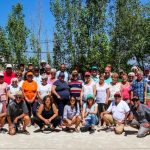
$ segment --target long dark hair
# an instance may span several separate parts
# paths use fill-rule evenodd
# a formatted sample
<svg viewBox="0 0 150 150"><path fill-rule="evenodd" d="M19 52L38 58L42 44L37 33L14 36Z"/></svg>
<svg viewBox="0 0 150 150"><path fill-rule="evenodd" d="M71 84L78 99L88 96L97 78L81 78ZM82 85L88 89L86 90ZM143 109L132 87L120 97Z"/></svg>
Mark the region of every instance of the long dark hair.
<svg viewBox="0 0 150 150"><path fill-rule="evenodd" d="M46 95L43 99L43 104L45 108L46 104L45 103L47 98L51 99L50 100L50 104L52 107L53 101L53 100L51 96L50 95Z"/></svg>
<svg viewBox="0 0 150 150"><path fill-rule="evenodd" d="M73 97L75 100L75 104L74 105L76 112L78 108L77 104L78 105L76 97L72 96L71 96L69 102L68 103L69 107L71 105L70 101Z"/></svg>

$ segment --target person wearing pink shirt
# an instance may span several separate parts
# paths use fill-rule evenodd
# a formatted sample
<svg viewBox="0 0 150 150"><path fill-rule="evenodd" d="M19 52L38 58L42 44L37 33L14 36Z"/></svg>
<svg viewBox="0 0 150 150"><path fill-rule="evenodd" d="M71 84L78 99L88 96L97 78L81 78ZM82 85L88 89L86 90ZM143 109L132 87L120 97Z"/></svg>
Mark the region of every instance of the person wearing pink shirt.
<svg viewBox="0 0 150 150"><path fill-rule="evenodd" d="M121 88L121 92L122 100L126 101L129 105L130 102L130 83L128 81L128 77L126 73L123 73L122 77Z"/></svg>
<svg viewBox="0 0 150 150"><path fill-rule="evenodd" d="M0 102L1 102L6 104L7 102L7 90L6 90L8 85L5 81L4 83L4 74L2 73L0 73Z"/></svg>

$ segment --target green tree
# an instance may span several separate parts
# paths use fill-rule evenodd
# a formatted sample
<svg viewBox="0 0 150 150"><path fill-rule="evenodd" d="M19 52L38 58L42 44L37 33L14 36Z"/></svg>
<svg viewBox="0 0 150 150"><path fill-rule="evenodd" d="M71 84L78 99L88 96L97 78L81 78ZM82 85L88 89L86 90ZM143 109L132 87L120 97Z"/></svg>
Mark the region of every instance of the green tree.
<svg viewBox="0 0 150 150"><path fill-rule="evenodd" d="M8 38L7 40L7 35L5 30L1 27L0 28L0 64L2 64L2 66L6 63L12 62L11 61L12 57L11 59L11 53Z"/></svg>
<svg viewBox="0 0 150 150"><path fill-rule="evenodd" d="M29 32L25 25L23 11L23 6L19 3L12 7L12 12L9 17L8 20L6 29L8 34L8 38L11 50L12 54L12 57L16 58L14 59L16 60L12 63L20 63L23 59L25 56L25 52L27 48L26 40L27 40L29 33Z"/></svg>

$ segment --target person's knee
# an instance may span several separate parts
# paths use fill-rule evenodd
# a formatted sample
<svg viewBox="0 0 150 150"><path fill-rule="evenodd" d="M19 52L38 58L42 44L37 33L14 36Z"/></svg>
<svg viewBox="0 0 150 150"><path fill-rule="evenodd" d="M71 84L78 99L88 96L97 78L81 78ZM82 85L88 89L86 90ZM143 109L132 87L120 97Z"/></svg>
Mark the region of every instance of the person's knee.
<svg viewBox="0 0 150 150"><path fill-rule="evenodd" d="M116 134L122 134L124 130L124 125L123 124L121 125L116 125L115 130L114 130Z"/></svg>
<svg viewBox="0 0 150 150"><path fill-rule="evenodd" d="M81 120L81 116L77 116L76 120L77 118L77 122L80 122Z"/></svg>
<svg viewBox="0 0 150 150"><path fill-rule="evenodd" d="M23 122L30 123L30 121L31 121L29 116L27 115L25 115L23 119L25 121Z"/></svg>

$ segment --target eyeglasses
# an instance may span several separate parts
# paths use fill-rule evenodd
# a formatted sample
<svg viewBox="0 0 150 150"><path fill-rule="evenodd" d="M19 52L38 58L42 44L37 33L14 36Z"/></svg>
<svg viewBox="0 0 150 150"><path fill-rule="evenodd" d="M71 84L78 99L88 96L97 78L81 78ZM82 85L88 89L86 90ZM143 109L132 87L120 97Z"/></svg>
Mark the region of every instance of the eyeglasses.
<svg viewBox="0 0 150 150"><path fill-rule="evenodd" d="M17 99L21 99L23 97L18 96L14 97Z"/></svg>

